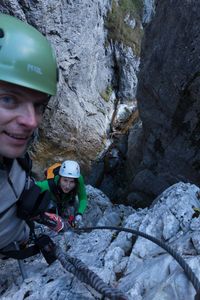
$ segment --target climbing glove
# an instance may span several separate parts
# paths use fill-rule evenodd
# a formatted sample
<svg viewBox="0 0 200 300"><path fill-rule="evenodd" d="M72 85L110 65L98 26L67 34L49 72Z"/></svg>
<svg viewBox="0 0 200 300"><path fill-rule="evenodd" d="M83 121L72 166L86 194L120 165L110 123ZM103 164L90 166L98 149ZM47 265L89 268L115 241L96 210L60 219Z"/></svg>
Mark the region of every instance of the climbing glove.
<svg viewBox="0 0 200 300"><path fill-rule="evenodd" d="M75 227L81 227L82 225L82 220L83 218L81 214L77 214L75 217Z"/></svg>
<svg viewBox="0 0 200 300"><path fill-rule="evenodd" d="M64 227L64 222L61 217L53 213L45 212L34 218L34 222L35 221L44 225L48 227L52 230L58 232L60 232Z"/></svg>

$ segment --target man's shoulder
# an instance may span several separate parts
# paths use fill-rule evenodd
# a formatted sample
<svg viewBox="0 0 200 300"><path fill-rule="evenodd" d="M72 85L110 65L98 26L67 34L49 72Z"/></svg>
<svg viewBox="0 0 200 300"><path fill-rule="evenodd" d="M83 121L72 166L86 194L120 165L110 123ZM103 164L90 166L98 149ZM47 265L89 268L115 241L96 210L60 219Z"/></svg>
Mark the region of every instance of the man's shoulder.
<svg viewBox="0 0 200 300"><path fill-rule="evenodd" d="M17 177L21 176L20 173L26 171L24 172L28 175L30 175L32 167L32 162L29 156L27 155L23 156L25 157L15 158L14 159L6 158L4 157L2 161L1 159L0 166L0 170L1 176L2 178L5 174L6 178L8 175L12 177L12 176Z"/></svg>

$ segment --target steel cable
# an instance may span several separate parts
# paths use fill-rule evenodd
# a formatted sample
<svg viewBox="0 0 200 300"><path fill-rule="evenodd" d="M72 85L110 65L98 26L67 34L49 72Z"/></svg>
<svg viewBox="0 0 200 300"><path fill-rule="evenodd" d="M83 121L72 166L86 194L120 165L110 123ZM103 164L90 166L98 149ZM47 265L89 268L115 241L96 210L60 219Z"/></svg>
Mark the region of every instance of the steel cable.
<svg viewBox="0 0 200 300"><path fill-rule="evenodd" d="M89 269L88 268L82 261L78 259L65 254L61 249L60 247L56 246L56 250L55 252L56 256L64 268L66 270L76 276L79 280L84 282L92 287L98 292L104 296L112 300L128 300L127 296L121 291L116 288L111 287L105 283L104 282L99 276Z"/></svg>
<svg viewBox="0 0 200 300"><path fill-rule="evenodd" d="M199 280L190 267L180 255L173 249L168 245L154 237L142 232L135 230L127 228L108 226L98 226L94 227L90 227L76 228L73 230L77 232L84 231L86 232L97 229L104 230L111 230L122 231L134 234L135 235L143 237L151 241L167 251L167 252L173 256L176 261L180 264L188 278L192 283L197 293L197 295L196 296L200 294L200 284ZM200 298L194 298L196 299L200 299Z"/></svg>

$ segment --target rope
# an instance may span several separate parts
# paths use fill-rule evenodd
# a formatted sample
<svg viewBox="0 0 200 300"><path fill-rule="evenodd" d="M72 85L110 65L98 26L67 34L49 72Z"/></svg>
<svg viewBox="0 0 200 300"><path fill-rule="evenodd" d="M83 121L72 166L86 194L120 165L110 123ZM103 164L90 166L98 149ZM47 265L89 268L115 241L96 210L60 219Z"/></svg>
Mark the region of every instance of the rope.
<svg viewBox="0 0 200 300"><path fill-rule="evenodd" d="M89 269L87 267L82 261L78 259L65 254L64 254L59 246L56 246L55 252L56 256L64 268L65 269L69 272L76 276L79 280L84 282L92 287L98 292L104 296L107 297L112 300L126 300L128 299L120 290L113 288L109 286L105 283L103 281L99 276Z"/></svg>
<svg viewBox="0 0 200 300"><path fill-rule="evenodd" d="M104 230L102 229L111 230L122 231L134 234L134 235L141 236L149 240L158 245L165 250L180 264L189 280L191 281L197 293L196 297L198 297L199 294L200 296L200 284L199 280L194 273L190 267L180 255L173 249L170 246L159 240L154 237L142 232L135 230L127 228L108 226L98 226L96 227L89 227L79 228L75 228L74 231L79 231L77 232L83 231L87 232L96 229L94 230L99 229ZM200 299L200 297L198 298L194 298L196 299Z"/></svg>

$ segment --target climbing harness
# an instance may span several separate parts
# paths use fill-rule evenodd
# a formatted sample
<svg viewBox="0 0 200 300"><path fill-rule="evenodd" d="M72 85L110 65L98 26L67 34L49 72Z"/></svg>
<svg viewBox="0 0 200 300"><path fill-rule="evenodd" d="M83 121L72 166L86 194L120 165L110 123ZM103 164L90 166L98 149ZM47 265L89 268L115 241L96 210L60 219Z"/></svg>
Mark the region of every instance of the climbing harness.
<svg viewBox="0 0 200 300"><path fill-rule="evenodd" d="M176 261L180 264L189 280L191 281L196 291L195 300L200 300L200 282L190 267L180 255L173 249L170 246L159 240L154 237L142 232L135 230L127 228L108 226L98 226L94 227L89 227L75 228L74 231L77 232L88 232L92 230L115 230L119 232L122 231L134 234L134 235L143 237L151 241L159 246L165 250L170 254L171 254Z"/></svg>
<svg viewBox="0 0 200 300"><path fill-rule="evenodd" d="M19 247L20 246L15 244L14 250L3 251L1 249L0 254L4 255L9 258L12 258L20 260L33 256L37 254L42 253L44 257L48 264L50 264L54 261L56 260L55 255L53 258L54 248L54 244L53 242L48 235L42 234L37 237L35 237L33 241L31 246L25 247L24 249L20 249Z"/></svg>

